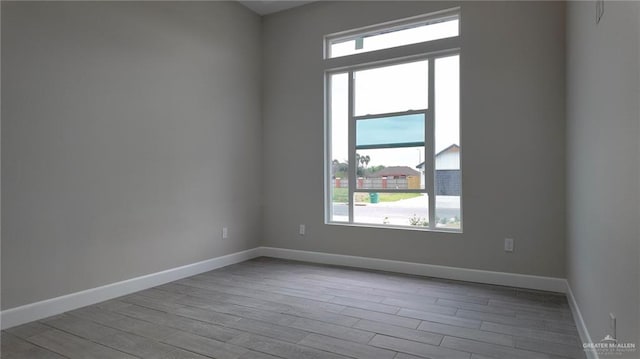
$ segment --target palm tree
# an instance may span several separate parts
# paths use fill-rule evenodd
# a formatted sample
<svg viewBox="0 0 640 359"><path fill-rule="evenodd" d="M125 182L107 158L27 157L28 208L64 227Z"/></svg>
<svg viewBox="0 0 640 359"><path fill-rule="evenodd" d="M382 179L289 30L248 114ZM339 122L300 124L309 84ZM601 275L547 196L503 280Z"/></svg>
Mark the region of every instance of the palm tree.
<svg viewBox="0 0 640 359"><path fill-rule="evenodd" d="M356 171L359 176L364 176L366 171L366 168L371 159L369 155L361 155L357 152L355 156L356 158L356 164L357 166Z"/></svg>
<svg viewBox="0 0 640 359"><path fill-rule="evenodd" d="M359 156L359 163L363 166L361 171L363 176L366 176L366 170L367 166L370 161L370 157L369 155L365 155L363 156Z"/></svg>
<svg viewBox="0 0 640 359"><path fill-rule="evenodd" d="M361 157L361 162L364 164L365 168L367 167L369 162L370 162L370 156L368 155L366 155Z"/></svg>

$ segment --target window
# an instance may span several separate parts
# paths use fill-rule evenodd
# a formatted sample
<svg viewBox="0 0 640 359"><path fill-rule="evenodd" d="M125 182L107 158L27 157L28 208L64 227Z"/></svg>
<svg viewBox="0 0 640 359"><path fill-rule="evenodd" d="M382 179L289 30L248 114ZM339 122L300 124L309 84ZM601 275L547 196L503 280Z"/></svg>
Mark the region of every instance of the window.
<svg viewBox="0 0 640 359"><path fill-rule="evenodd" d="M430 53L421 53L397 59L382 58L377 63L359 64L356 59L348 66L326 71L326 157L327 161L326 198L327 223L453 231L462 231L459 95L459 48ZM335 46L330 36L326 46Z"/></svg>
<svg viewBox="0 0 640 359"><path fill-rule="evenodd" d="M457 9L436 13L374 26L367 30L360 29L326 37L326 58L332 58L413 44L459 36L459 15Z"/></svg>

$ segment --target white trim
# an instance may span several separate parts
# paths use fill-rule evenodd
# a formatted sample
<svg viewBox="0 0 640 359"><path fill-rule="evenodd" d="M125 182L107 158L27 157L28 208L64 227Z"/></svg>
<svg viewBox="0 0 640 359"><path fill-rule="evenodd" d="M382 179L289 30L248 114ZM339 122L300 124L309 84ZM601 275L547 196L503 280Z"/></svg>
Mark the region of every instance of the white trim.
<svg viewBox="0 0 640 359"><path fill-rule="evenodd" d="M567 288L566 282L564 278L549 277L463 268L383 259L317 252L279 248L269 247L260 247L261 256L320 263L388 271L392 272L427 276L457 280L516 287L565 293Z"/></svg>
<svg viewBox="0 0 640 359"><path fill-rule="evenodd" d="M427 96L428 110L425 116L424 143L425 187L428 197L428 212L429 230L434 230L436 226L435 214L436 210L435 181L436 180L435 163L435 144L436 140L435 125L435 94L436 90L435 85L435 58L428 58L428 73L427 86L428 92Z"/></svg>
<svg viewBox="0 0 640 359"><path fill-rule="evenodd" d="M580 311L576 300L574 296L568 281L567 280L566 287L566 293L569 305L582 343L592 343L592 340L585 323ZM593 349L584 351L588 359L599 359L599 354Z"/></svg>
<svg viewBox="0 0 640 359"><path fill-rule="evenodd" d="M269 247L257 247L251 249L222 256L102 286L5 310L0 313L0 328L5 329L125 295L212 270L262 256L318 263L338 265L450 279L557 292L566 293L571 310L582 342L589 343L591 339L569 284L565 279L559 278L480 270L365 257ZM588 359L600 359L595 351L586 352Z"/></svg>
<svg viewBox="0 0 640 359"><path fill-rule="evenodd" d="M347 170L348 176L348 219L349 223L353 223L355 218L354 199L354 191L357 186L357 169L359 164L356 161L356 145L357 139L356 134L357 128L355 119L354 121L355 107L355 88L354 72L352 68L348 72L348 124L348 135L348 166ZM326 205L333 207L332 197ZM332 133L328 134L333 142Z"/></svg>
<svg viewBox="0 0 640 359"><path fill-rule="evenodd" d="M178 267L134 278L49 299L5 310L0 313L0 329L5 329L65 312L125 295L212 270L251 259L260 256L260 247L242 251Z"/></svg>

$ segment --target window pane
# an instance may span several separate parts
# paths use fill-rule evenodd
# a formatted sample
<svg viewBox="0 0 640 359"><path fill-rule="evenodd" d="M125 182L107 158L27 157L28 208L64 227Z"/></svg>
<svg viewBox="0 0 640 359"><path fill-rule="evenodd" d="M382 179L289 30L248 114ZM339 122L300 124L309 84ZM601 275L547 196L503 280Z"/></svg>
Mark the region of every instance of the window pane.
<svg viewBox="0 0 640 359"><path fill-rule="evenodd" d="M353 38L332 40L329 49L329 58L337 57L383 49L436 40L451 37L459 36L459 21L457 17L452 18L433 20L426 22L404 26L391 30L387 29L377 32L366 34Z"/></svg>
<svg viewBox="0 0 640 359"><path fill-rule="evenodd" d="M332 194L331 209L331 221L336 222L348 222L348 211L349 205L348 188L344 187L333 188ZM342 181L346 183L346 180L340 180L336 179L335 181Z"/></svg>
<svg viewBox="0 0 640 359"><path fill-rule="evenodd" d="M330 221L348 222L348 204L349 200L348 191L348 164L348 73L330 75L329 82L330 89L329 104L329 115L330 132L331 136L329 140L329 158L331 158L331 164L330 168L331 174L329 190L331 196Z"/></svg>
<svg viewBox="0 0 640 359"><path fill-rule="evenodd" d="M435 183L436 205L435 212L437 228L461 228L462 219L460 202L461 190L460 143L459 129L460 125L459 112L459 55L434 60L435 62L435 142L436 146L435 167Z"/></svg>
<svg viewBox="0 0 640 359"><path fill-rule="evenodd" d="M406 226L428 227L428 195L417 193L354 193L354 223Z"/></svg>
<svg viewBox="0 0 640 359"><path fill-rule="evenodd" d="M418 147L392 148L376 149L358 150L356 155L357 165L357 172L358 178L356 182L357 188L362 189L396 189L400 190L409 189L424 189L424 171L423 173L424 146Z"/></svg>
<svg viewBox="0 0 640 359"><path fill-rule="evenodd" d="M436 154L454 144L460 145L459 128L459 55L441 58L435 60L435 136Z"/></svg>
<svg viewBox="0 0 640 359"><path fill-rule="evenodd" d="M356 148L359 149L375 147L401 147L423 145L425 134L425 118L424 114L407 115L390 117L357 120L356 125Z"/></svg>
<svg viewBox="0 0 640 359"><path fill-rule="evenodd" d="M420 61L359 71L354 72L355 92L355 116L426 109L428 101L428 60Z"/></svg>
<svg viewBox="0 0 640 359"><path fill-rule="evenodd" d="M435 214L436 226L437 228L460 229L462 224L462 219L460 201L460 196L436 196L436 209Z"/></svg>

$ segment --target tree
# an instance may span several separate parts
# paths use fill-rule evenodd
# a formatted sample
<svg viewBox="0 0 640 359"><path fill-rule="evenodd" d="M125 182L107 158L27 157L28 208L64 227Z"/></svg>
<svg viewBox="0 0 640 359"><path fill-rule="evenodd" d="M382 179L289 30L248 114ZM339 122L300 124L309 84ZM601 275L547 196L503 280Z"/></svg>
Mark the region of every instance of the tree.
<svg viewBox="0 0 640 359"><path fill-rule="evenodd" d="M349 169L348 161L342 162L336 159L333 159L331 165L332 175L335 179L336 177L343 178L348 178L348 167ZM364 177L367 173L367 167L371 160L370 155L365 155L363 156L357 153L356 154L356 177Z"/></svg>
<svg viewBox="0 0 640 359"><path fill-rule="evenodd" d="M364 165L365 169L370 161L370 156L368 155L364 155L366 156L360 156L360 163Z"/></svg>
<svg viewBox="0 0 640 359"><path fill-rule="evenodd" d="M367 171L368 175L371 175L385 168L385 166L383 165L376 165L378 166L373 166L368 168Z"/></svg>
<svg viewBox="0 0 640 359"><path fill-rule="evenodd" d="M366 167L370 161L371 159L369 155L365 155L363 156L357 153L356 154L356 166L357 164L356 172L357 176L362 177L364 177L366 173Z"/></svg>
<svg viewBox="0 0 640 359"><path fill-rule="evenodd" d="M335 176L338 171L338 170L340 163L337 159L333 159L335 160L332 160L331 171L332 176L336 177Z"/></svg>
<svg viewBox="0 0 640 359"><path fill-rule="evenodd" d="M335 159L333 160L332 161L332 176L335 178L348 178L348 163L347 161L343 162L338 161L340 160Z"/></svg>

